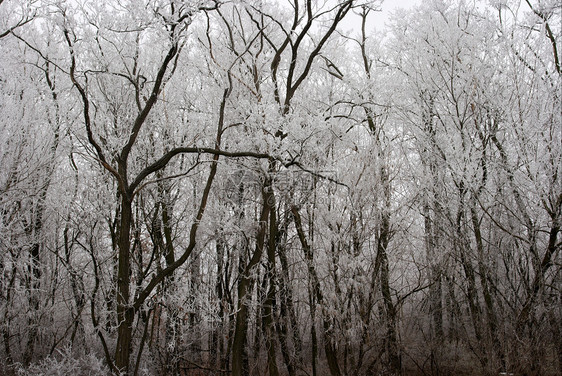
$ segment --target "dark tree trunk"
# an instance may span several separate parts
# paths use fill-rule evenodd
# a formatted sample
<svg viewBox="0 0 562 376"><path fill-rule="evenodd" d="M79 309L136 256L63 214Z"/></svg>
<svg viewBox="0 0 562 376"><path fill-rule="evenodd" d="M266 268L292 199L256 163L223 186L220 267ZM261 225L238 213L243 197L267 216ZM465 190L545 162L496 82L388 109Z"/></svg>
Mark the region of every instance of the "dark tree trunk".
<svg viewBox="0 0 562 376"><path fill-rule="evenodd" d="M275 203L273 200L268 203L271 207L269 214L269 235L267 251L268 261L266 271L266 276L269 277L269 286L263 309L264 313L265 334L265 338L267 354L267 362L270 376L279 376L279 373L276 360L275 331L274 317L276 301L276 260L275 256L277 245L277 224ZM274 194L270 191L270 198L274 200Z"/></svg>
<svg viewBox="0 0 562 376"><path fill-rule="evenodd" d="M295 225L299 239L305 255L313 296L313 300L317 301L320 306L323 306L324 301L320 286L320 282L314 264L314 257L313 252L306 238L302 225L302 221L297 207L293 206L291 210L294 218ZM329 369L332 376L341 376L341 371L338 363L336 347L333 338L333 322L324 311L322 315L323 316L324 348Z"/></svg>
<svg viewBox="0 0 562 376"><path fill-rule="evenodd" d="M248 327L249 293L254 280L251 273L254 268L259 262L262 256L267 228L267 223L270 212L270 192L271 186L267 181L263 189L263 205L259 221L259 229L256 238L256 248L252 257L247 265L243 270L239 280L237 289L238 295L234 337L232 347L232 376L246 376L248 371L244 366L246 355L246 342Z"/></svg>
<svg viewBox="0 0 562 376"><path fill-rule="evenodd" d="M115 352L115 366L122 374L128 374L130 358L134 313L133 309L129 305L130 295L130 232L132 216L131 200L123 193L121 197L121 213L118 244L119 248L117 283L117 308L118 330L117 344Z"/></svg>

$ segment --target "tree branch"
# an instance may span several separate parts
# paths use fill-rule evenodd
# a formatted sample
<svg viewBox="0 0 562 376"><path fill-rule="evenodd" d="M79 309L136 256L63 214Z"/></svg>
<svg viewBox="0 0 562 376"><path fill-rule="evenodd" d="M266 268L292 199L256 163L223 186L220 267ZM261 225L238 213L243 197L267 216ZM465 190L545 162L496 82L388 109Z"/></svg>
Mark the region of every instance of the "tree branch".
<svg viewBox="0 0 562 376"><path fill-rule="evenodd" d="M83 113L86 130L89 143L93 146L103 167L111 173L117 179L118 183L122 190L126 190L125 183L120 175L107 161L102 149L93 136L89 108L90 105L88 97L85 90L75 77L76 61L73 45L70 39L69 30L65 28L63 32L69 48L71 59L71 65L69 74L74 87L79 91L83 105Z"/></svg>
<svg viewBox="0 0 562 376"><path fill-rule="evenodd" d="M212 148L184 147L179 147L168 151L165 155L142 170L131 184L129 188L129 192L132 193L139 184L149 175L165 167L173 157L179 154L209 154L236 158L249 157L261 159L276 159L268 154L255 152L231 152Z"/></svg>

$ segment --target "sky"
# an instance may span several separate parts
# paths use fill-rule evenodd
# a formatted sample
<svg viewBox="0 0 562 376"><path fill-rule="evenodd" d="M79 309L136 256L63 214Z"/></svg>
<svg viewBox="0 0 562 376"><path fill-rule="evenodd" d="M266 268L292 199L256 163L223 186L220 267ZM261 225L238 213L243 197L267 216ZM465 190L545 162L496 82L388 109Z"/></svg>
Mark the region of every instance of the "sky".
<svg viewBox="0 0 562 376"><path fill-rule="evenodd" d="M382 2L381 11L377 12L373 12L369 15L367 27L367 31L383 31L385 23L387 22L390 14L401 8L407 9L420 4L423 0L386 0ZM348 15L347 20L344 20L343 25L342 24L344 30L352 29L355 30L360 31L360 17L353 15Z"/></svg>
<svg viewBox="0 0 562 376"><path fill-rule="evenodd" d="M382 5L382 12L377 12L373 16L372 22L377 30L381 30L384 26L384 24L388 18L390 14L398 9L402 8L407 9L420 4L422 0L385 0Z"/></svg>

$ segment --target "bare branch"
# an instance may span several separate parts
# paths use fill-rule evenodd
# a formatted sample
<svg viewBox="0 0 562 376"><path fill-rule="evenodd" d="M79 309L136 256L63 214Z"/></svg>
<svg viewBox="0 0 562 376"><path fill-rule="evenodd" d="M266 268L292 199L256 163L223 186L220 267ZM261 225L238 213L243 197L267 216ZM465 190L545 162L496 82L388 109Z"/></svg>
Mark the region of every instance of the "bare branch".
<svg viewBox="0 0 562 376"><path fill-rule="evenodd" d="M69 48L71 57L71 65L69 74L72 82L79 92L83 103L83 113L86 130L89 143L94 147L101 164L116 178L121 189L125 190L126 188L123 180L119 173L108 163L102 149L94 138L92 130L91 121L89 112L90 104L88 97L85 90L77 80L75 75L76 63L73 43L70 38L69 32L66 28L63 32Z"/></svg>

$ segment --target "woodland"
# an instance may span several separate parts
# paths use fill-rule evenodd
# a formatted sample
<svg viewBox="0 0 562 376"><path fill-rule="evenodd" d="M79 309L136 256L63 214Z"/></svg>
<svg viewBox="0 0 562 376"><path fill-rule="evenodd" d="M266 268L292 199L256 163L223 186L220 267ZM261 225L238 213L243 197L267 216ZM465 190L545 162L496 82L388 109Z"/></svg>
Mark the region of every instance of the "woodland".
<svg viewBox="0 0 562 376"><path fill-rule="evenodd" d="M562 53L562 4L557 0L430 0L392 14L384 28L374 27L372 17L386 5L378 0L0 0L0 375L212 375L325 376L398 375L562 375Z"/></svg>

